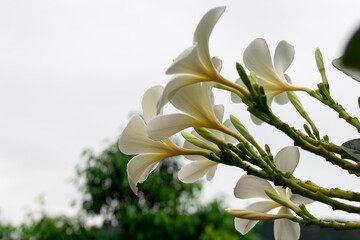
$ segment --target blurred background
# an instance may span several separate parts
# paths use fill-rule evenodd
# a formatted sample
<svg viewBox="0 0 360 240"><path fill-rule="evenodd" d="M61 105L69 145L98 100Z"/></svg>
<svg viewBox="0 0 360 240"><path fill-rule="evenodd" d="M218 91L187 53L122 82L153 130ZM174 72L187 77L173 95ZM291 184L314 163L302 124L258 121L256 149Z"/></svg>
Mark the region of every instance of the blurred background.
<svg viewBox="0 0 360 240"><path fill-rule="evenodd" d="M159 199L148 194L162 172L144 183L144 195L137 199L130 192L123 172L127 157L116 150L116 142L130 115L141 112L141 98L147 88L156 85L165 85L170 77L165 75L165 71L177 55L192 44L193 33L203 14L213 7L226 5L227 9L215 27L210 40L210 53L223 59L223 76L234 81L238 78L235 67L237 61L243 64L242 53L251 41L259 37L266 38L272 53L279 41L286 40L295 46L295 58L287 73L295 84L314 88L321 80L316 67L314 53L318 46L322 52L333 96L353 115L359 115L357 100L360 85L333 67L330 61L342 55L345 44L360 24L359 2L354 0L345 2L326 0L289 2L284 0L226 1L174 1L156 0L148 1L36 0L32 1L4 0L0 3L0 190L0 221L9 232L15 226L22 226L23 232L31 232L45 218L45 225L39 225L38 229L62 226L67 234L83 231L87 234L103 234L95 231L103 226L119 226L120 216L127 216L133 223L138 211L149 217L141 226L159 212L163 214L157 224L163 226L170 216L196 214L200 216L181 220L195 227L188 232L216 236L214 226L218 226L220 232L240 237L233 229L233 220L224 216L222 209L226 207L241 208L250 202L234 199L232 191L243 170L220 166L213 181L184 186L171 176L179 168L178 161L161 167L171 169L164 186L177 186L190 199L188 203L168 187ZM360 192L359 180L342 172L323 160L301 150L301 161L294 175L305 180L309 179L324 187L339 187ZM356 131L337 118L336 114L300 92L298 96L323 135L328 134L331 141L339 144L359 136ZM274 154L292 141L267 125L253 126L244 106L232 104L227 93L217 91L216 102L225 104L225 116L231 113L238 117L262 145L268 142ZM332 211L328 207L314 204L308 208L317 216L325 219L331 217L341 220L360 220L359 216ZM274 112L296 127L301 128L304 122L290 106L274 106ZM93 227L94 232L89 233L85 223ZM133 209L122 204L133 204ZM255 232L248 238L256 238ZM223 227L219 222L228 222ZM203 223L200 227L195 221Z"/></svg>

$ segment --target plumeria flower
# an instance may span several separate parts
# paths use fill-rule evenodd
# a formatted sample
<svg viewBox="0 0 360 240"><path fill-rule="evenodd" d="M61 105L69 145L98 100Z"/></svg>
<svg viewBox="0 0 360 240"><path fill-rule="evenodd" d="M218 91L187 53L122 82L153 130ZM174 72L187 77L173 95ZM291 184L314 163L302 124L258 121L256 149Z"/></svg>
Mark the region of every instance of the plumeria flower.
<svg viewBox="0 0 360 240"><path fill-rule="evenodd" d="M314 201L296 194L292 194L291 190L276 186L276 191L274 188L268 181L257 177L245 174L239 180L234 190L234 195L238 198L242 199L255 198L263 198L267 200L256 202L247 206L245 210L231 209L226 209L227 212L235 217L235 228L244 235L255 226L258 221L253 219L262 219L267 220L271 219L271 215L267 215L266 213L273 209L280 207L278 214L292 214L289 209L272 200L264 191L267 190L277 194L280 198L291 206L298 208L297 204L308 204ZM293 146L284 147L275 157L273 162L280 171L293 173L298 163L300 154L298 148ZM297 240L300 236L300 225L288 219L281 218L283 219L275 219L274 232L275 239ZM244 215L242 211L249 211L251 214L251 219L245 219L246 215Z"/></svg>
<svg viewBox="0 0 360 240"><path fill-rule="evenodd" d="M193 45L181 53L173 62L166 72L166 74L175 74L175 75L166 86L163 94L158 104L158 109L165 105L174 95L176 91L185 86L199 82L212 81L238 88L240 87L242 91L246 91L245 89L226 79L219 73L222 66L222 63L220 59L215 57L211 58L209 51L209 39L212 31L215 25L225 10L225 7L217 7L207 12L200 21L195 31L193 39Z"/></svg>
<svg viewBox="0 0 360 240"><path fill-rule="evenodd" d="M180 147L175 144L169 139L165 139L161 141L155 141L149 138L146 134L146 123L156 115L156 104L162 92L163 89L160 85L149 89L144 95L142 103L143 111L143 119L137 115L131 118L128 124L122 133L119 140L119 147L122 152L129 155L137 155L129 161L127 166L128 180L131 188L136 195L138 191L137 184L145 181L150 173L154 170L158 163L162 160L173 156L190 154L195 155L201 153L200 151L192 150L188 150Z"/></svg>
<svg viewBox="0 0 360 240"><path fill-rule="evenodd" d="M257 77L259 85L262 85L268 98L268 104L270 105L274 97L276 102L283 105L289 101L285 93L283 92L296 90L301 91L312 91L309 89L304 87L300 87L292 85L288 77L286 77L284 73L288 68L294 59L295 51L294 47L285 41L281 41L276 48L274 58L274 66L273 64L268 46L265 40L261 38L258 38L251 42L244 52L243 57L244 63L247 68L255 73Z"/></svg>
<svg viewBox="0 0 360 240"><path fill-rule="evenodd" d="M219 163L210 160L202 156L198 155L192 156L194 155L187 155L186 158L193 161L193 162L186 165L182 167L178 174L178 179L185 183L192 183L203 177L205 174L208 181L212 180L215 174L217 167ZM235 143L236 139L222 132L215 130L209 129L212 133L230 143ZM215 148L218 148L217 145L205 139L193 130L191 133L193 135L207 144ZM204 150L196 146L185 140L183 147L187 149L191 149ZM224 125L230 129L235 131L235 129L229 120L225 120ZM222 121L223 115L223 111L218 113L219 121Z"/></svg>
<svg viewBox="0 0 360 240"><path fill-rule="evenodd" d="M235 137L238 135L222 124L217 117L214 108L214 98L212 92L213 82L204 82L202 83L197 83L184 87L177 91L171 100L172 105L184 113L177 113L160 116L158 116L149 121L147 128L147 132L149 137L154 140L160 140L165 139L184 129L191 127L202 127L214 129L224 132Z"/></svg>

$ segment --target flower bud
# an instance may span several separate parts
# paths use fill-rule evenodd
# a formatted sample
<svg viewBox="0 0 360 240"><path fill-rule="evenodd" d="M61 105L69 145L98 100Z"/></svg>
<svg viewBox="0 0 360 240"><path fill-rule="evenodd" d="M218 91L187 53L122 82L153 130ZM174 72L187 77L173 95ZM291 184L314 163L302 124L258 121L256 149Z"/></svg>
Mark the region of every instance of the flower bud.
<svg viewBox="0 0 360 240"><path fill-rule="evenodd" d="M207 140L214 143L215 144L222 147L227 148L227 144L224 140L217 136L213 133L208 130L208 129L201 127L194 127L194 130L201 136Z"/></svg>
<svg viewBox="0 0 360 240"><path fill-rule="evenodd" d="M181 134L184 138L187 141L200 148L207 149L217 154L221 153L220 152L220 150L215 147L212 146L197 138L197 137L190 133L183 131L182 130Z"/></svg>

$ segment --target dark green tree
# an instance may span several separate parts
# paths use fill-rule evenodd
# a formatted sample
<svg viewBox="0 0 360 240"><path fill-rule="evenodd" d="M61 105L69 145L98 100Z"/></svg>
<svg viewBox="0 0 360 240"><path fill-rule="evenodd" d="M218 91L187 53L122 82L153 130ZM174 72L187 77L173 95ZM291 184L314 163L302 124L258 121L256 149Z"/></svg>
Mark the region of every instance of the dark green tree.
<svg viewBox="0 0 360 240"><path fill-rule="evenodd" d="M219 201L215 201L208 205L201 206L198 200L201 189L201 183L185 184L179 181L176 174L179 170L178 161L174 158L163 160L145 182L139 185L139 192L137 197L130 189L127 178L126 165L132 157L121 153L116 142L97 155L88 150L84 152L86 159L85 165L78 168L79 181L83 195L82 207L88 214L101 215L104 220L103 228L117 239L249 239L253 237L251 233L244 237L234 229L233 217L226 215L223 210Z"/></svg>

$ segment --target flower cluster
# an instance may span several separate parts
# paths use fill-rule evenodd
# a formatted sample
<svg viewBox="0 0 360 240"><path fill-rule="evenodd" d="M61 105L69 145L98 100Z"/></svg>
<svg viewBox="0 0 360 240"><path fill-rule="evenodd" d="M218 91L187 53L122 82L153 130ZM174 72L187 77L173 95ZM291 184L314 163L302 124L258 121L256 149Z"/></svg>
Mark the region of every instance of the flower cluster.
<svg viewBox="0 0 360 240"><path fill-rule="evenodd" d="M273 61L266 40L259 38L250 43L243 55L243 61L249 73L238 63L239 80L231 81L220 74L222 63L218 57L211 57L209 49L209 39L212 31L226 7L218 7L207 12L200 21L195 31L193 45L181 53L169 67L165 74L174 75L165 87L158 86L150 88L144 95L142 103L143 115L132 117L119 139L119 149L126 154L136 155L128 164L127 168L129 184L134 193L138 193L137 184L144 182L160 161L166 158L182 155L192 162L181 168L177 178L186 183L192 183L205 176L208 181L214 177L217 167L220 163L242 168L245 173L235 185L234 196L239 199L262 198L266 200L250 204L244 209L225 209L228 213L235 217L235 228L244 235L260 220L275 220L274 233L276 239L300 239L300 222L334 227L335 223L326 223L317 219L306 210L305 205L315 200L345 211L347 206L331 197L352 200L359 195L338 189L331 191L309 182L304 182L296 178L293 173L299 161L300 153L296 146L283 147L274 158L269 146L261 147L237 118L230 114L230 119L224 121L224 105L215 104L214 88L230 91L233 102L246 104L252 117L257 123L265 121L291 137L297 145L324 158L332 163L360 176L360 172L355 164L347 162L333 153L344 156L358 163L360 162L354 155L329 142L327 137L320 139L318 131L293 91L304 91L321 101L330 105L327 81L319 85L319 90L313 91L307 88L293 85L289 76L284 73L293 61L295 52L294 47L285 41L281 41L276 48ZM277 103L284 104L290 101L298 112L310 125L313 132L305 125L306 134L287 125L274 115L271 110L271 104L273 100ZM179 132L186 139L182 147L176 144L170 139ZM172 104L181 113L163 114L163 108L168 103ZM345 110L337 108L343 118ZM336 225L339 229L349 227L340 224ZM277 214L268 213L278 207ZM354 209L360 213L360 209L350 206L350 211ZM183 131L192 127L191 132ZM360 124L353 120L353 125ZM331 192L331 196L325 195Z"/></svg>

